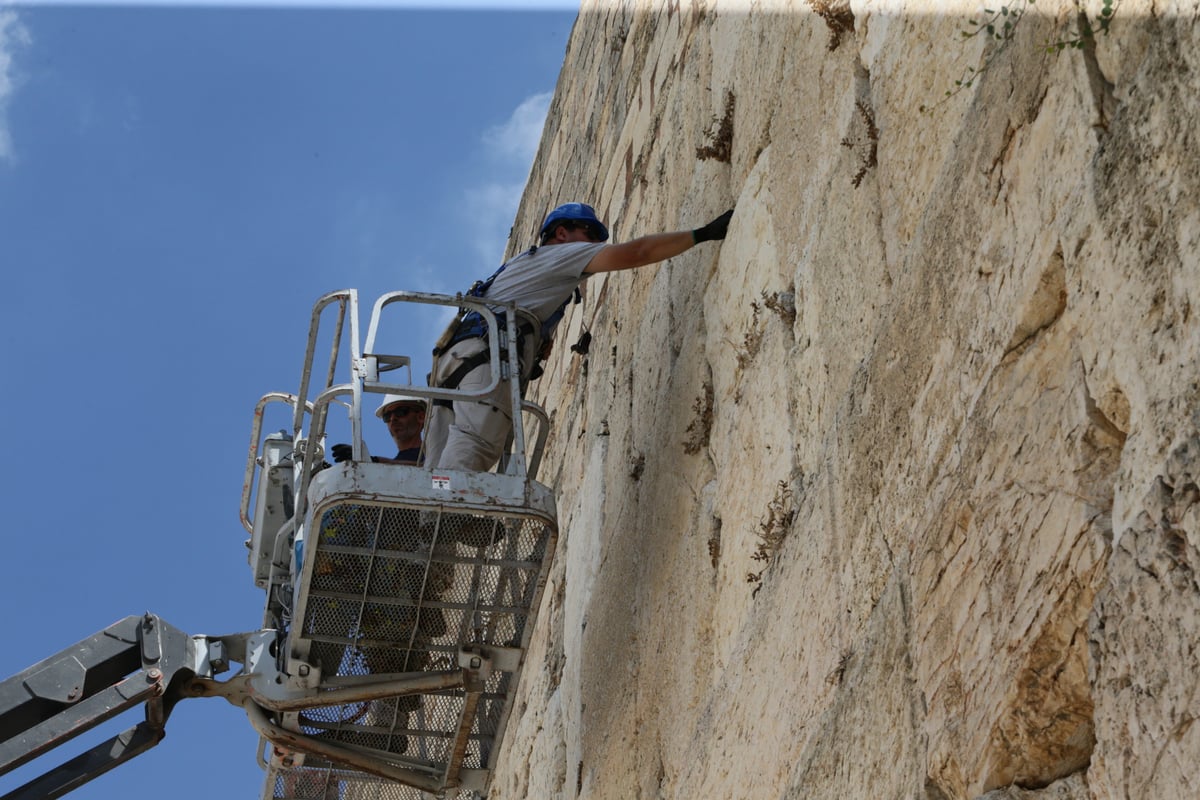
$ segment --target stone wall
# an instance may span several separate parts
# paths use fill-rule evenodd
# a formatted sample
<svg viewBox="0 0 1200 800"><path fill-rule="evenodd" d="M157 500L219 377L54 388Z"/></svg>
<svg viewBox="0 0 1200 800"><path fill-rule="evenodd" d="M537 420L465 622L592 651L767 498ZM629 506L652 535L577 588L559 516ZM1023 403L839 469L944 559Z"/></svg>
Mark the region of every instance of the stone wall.
<svg viewBox="0 0 1200 800"><path fill-rule="evenodd" d="M592 201L620 239L699 225L736 204L730 236L654 267L592 278L560 330L558 347L533 397L553 411L555 426L542 479L558 488L562 537L491 798L1180 798L1200 796L1200 654L1200 322L1190 308L1200 302L1200 32L1196 2L1121 1L1110 34L1081 49L1045 50L1079 25L1075 6L1037 3L1005 46L959 35L969 23L940 4L822 3L779 5L585 3L576 25L510 248L527 247L545 211L563 200ZM567 349L585 328L594 336L586 356ZM986 65L968 88L954 84Z"/></svg>

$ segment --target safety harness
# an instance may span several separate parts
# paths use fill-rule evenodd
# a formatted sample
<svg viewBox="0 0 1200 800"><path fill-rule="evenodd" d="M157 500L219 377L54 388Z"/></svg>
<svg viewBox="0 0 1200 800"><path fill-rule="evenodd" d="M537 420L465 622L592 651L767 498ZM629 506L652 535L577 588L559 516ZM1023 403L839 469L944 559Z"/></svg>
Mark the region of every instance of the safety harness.
<svg viewBox="0 0 1200 800"><path fill-rule="evenodd" d="M486 340L488 335L487 322L479 312L460 307L457 318L442 336L433 352L435 359L460 342L474 338ZM439 388L457 389L465 376L489 360L491 355L487 349L467 358L439 384ZM578 304L582 299L580 291L576 288L572 297L568 297L540 326L538 333L540 342L548 339L564 315L566 307L573 301ZM511 262L505 262L488 278L475 281L465 296L483 298L496 279ZM518 339L517 346L520 353L524 354L525 339L535 331L530 322L521 322L517 328ZM523 383L539 378L542 373L541 365L535 361ZM505 312L495 312L497 325L502 328L507 324ZM451 406L451 401L439 399L433 401L434 405ZM538 248L535 244L526 254L533 255Z"/></svg>

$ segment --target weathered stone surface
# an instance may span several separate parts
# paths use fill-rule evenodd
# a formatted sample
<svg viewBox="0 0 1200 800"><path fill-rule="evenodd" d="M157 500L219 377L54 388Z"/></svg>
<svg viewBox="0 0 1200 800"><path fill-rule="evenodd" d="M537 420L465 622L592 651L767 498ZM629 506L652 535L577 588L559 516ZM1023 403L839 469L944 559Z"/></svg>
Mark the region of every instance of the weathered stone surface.
<svg viewBox="0 0 1200 800"><path fill-rule="evenodd" d="M1194 433L1171 450L1161 473L1150 484L1133 525L1122 534L1112 554L1108 578L1091 616L1092 679L1097 700L1097 750L1092 769L1098 797L1194 797L1200 786L1200 765L1197 761L1200 733L1193 724L1200 715L1200 699L1196 695L1197 645L1200 641L1200 523L1200 439Z"/></svg>
<svg viewBox="0 0 1200 800"><path fill-rule="evenodd" d="M1086 800L1091 797L1086 780L1083 775L1077 773L1062 780L1058 781L1043 789L1033 790L1026 790L1015 786L991 791L979 797L978 800Z"/></svg>
<svg viewBox="0 0 1200 800"><path fill-rule="evenodd" d="M1055 54L1042 46L1079 23L1074 6L1036 4L1005 48L960 36L967 19L927 3L584 4L510 247L527 247L544 212L558 201L593 201L620 239L698 225L736 203L730 235L654 268L594 277L560 329L558 349L535 393L556 419L543 479L557 485L563 534L491 797L986 798L1186 798L1200 793L1196 642L1200 642L1200 480L1200 223L1200 34L1197 4L1124 0L1107 38ZM944 96L968 67L985 65L970 87ZM594 335L586 357L567 349L585 327Z"/></svg>

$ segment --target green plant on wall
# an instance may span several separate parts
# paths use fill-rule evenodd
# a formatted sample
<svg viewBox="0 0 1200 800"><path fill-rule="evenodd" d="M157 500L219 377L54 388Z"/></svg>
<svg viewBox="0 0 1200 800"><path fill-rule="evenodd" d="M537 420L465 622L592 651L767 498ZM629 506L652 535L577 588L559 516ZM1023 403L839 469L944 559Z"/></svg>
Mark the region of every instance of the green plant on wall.
<svg viewBox="0 0 1200 800"><path fill-rule="evenodd" d="M963 41L981 38L996 43L979 68L967 67L965 72L954 82L954 88L946 90L943 101L974 85L975 81L986 72L1014 39L1021 21L1034 5L1036 0L1020 0L1014 3L1001 5L996 9L984 8L981 16L967 20L967 28L959 32ZM1094 23L1080 10L1077 25L1067 36L1046 42L1044 46L1048 52L1055 53L1068 49L1082 49L1094 43L1098 34L1107 36L1121 0L1103 0L1101 10ZM921 112L930 111L929 107L921 106Z"/></svg>
<svg viewBox="0 0 1200 800"><path fill-rule="evenodd" d="M1107 36L1110 32L1110 28L1119 0L1103 0L1101 12L1096 21L1095 28L1081 13L1079 26L1072 37L1046 43L1046 47L1049 52L1061 51L1067 48L1082 49L1088 44L1094 42L1097 33ZM1031 4L1035 1L1029 0Z"/></svg>

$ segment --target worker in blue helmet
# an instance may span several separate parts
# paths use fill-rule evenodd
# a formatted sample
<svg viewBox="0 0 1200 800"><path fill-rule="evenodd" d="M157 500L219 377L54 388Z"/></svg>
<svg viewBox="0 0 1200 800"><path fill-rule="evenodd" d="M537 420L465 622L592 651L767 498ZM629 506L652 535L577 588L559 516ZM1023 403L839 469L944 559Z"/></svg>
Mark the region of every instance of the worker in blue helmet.
<svg viewBox="0 0 1200 800"><path fill-rule="evenodd" d="M533 315L539 323L536 329L522 331L520 350L522 387L530 378L539 361L548 355L555 328L580 284L593 274L645 267L679 255L702 242L724 240L733 214L732 208L700 228L648 235L618 244L608 244L609 231L589 204L573 202L558 206L547 215L539 231L538 243L502 265L491 277L476 284L471 294L504 303L512 302ZM486 471L498 461L512 426L512 413L509 390L502 384L480 401L435 402L426 439L426 467ZM472 391L481 390L492 382L485 327L478 315L469 314L439 342L431 378L435 386Z"/></svg>
<svg viewBox="0 0 1200 800"><path fill-rule="evenodd" d="M567 203L557 207L548 214L540 229L541 243L545 244L549 234L558 223L585 225L592 226L599 242L607 242L610 233L597 216L592 206L582 203Z"/></svg>

